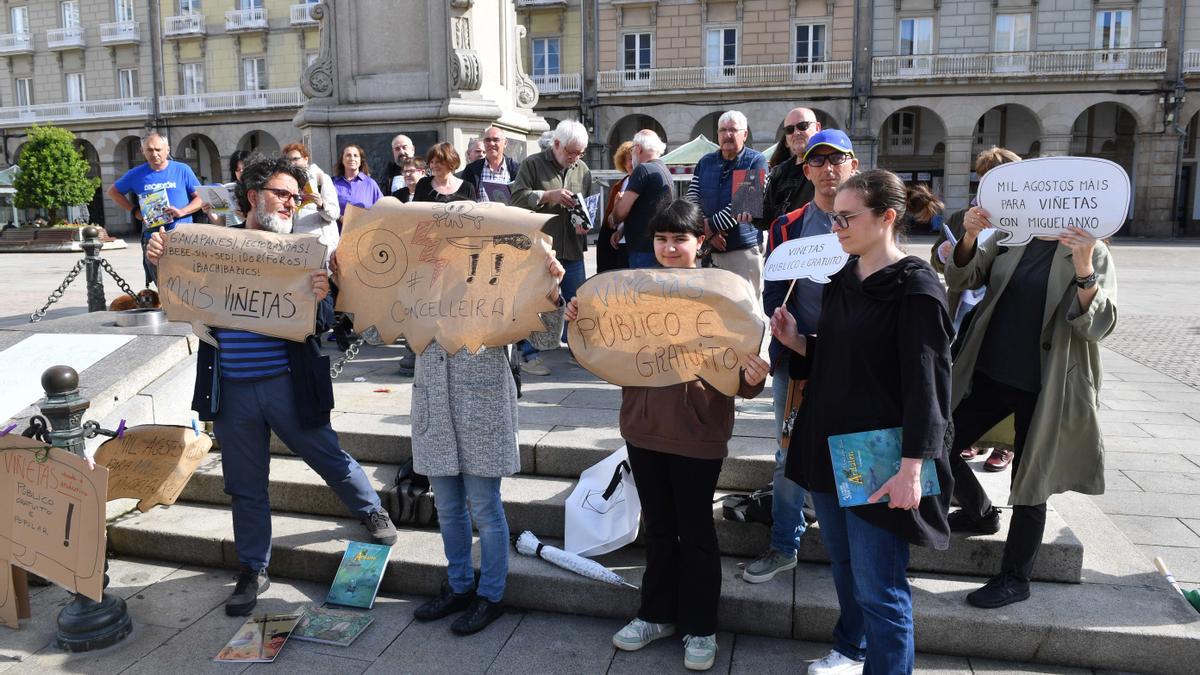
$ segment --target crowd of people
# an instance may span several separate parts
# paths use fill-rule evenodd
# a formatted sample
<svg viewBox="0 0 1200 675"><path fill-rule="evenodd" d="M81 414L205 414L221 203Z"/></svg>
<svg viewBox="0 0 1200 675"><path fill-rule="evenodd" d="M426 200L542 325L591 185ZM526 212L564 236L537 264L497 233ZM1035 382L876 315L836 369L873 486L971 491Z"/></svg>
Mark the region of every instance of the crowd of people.
<svg viewBox="0 0 1200 675"><path fill-rule="evenodd" d="M967 463L976 444L1011 416L1011 521L998 573L965 599L984 610L1027 599L1050 496L1064 491L1103 492L1103 447L1097 417L1101 367L1097 343L1116 327L1115 270L1106 245L1079 228L1013 248L1001 246L988 213L976 203L951 216L928 262L899 246L909 223L938 214L943 206L927 189L913 189L886 169L864 170L846 133L822 128L812 110L796 107L783 119L783 138L771 160L747 145L747 119L733 110L718 119L719 148L698 161L684 198L675 198L672 176L661 160L666 145L653 130L642 130L617 148L613 161L623 174L607 193L605 216L592 233L571 215L597 188L582 157L590 142L584 125L564 120L543 142L542 150L519 161L507 155L504 129L489 125L470 146L466 166L451 143L436 143L419 160L411 138L398 134L391 143L393 158L376 183L360 145L342 147L331 175L317 167L304 144L290 143L277 158L238 156L230 162L240 213L225 224L275 232L316 232L333 253L325 270L313 274L313 291L321 306L314 336L331 327L339 219L350 205L368 209L386 194L401 201L494 201L552 216L544 227L555 253L547 268L567 325L576 318L589 235L595 233L597 270L714 266L738 274L758 291L771 336L767 354L744 353L740 397L756 397L771 376L776 440L770 547L743 567L742 581L763 584L796 567L800 539L811 521L819 522L840 609L830 653L809 665L808 673L912 672L914 655L912 595L906 575L910 544L946 550L953 533L997 533L1001 517ZM683 633L685 667L704 671L716 660L722 574L711 504L734 425L734 399L700 381L665 387L623 387L619 421L642 506L646 561L638 613L612 640L617 649L638 650L656 639ZM434 343L418 356L407 351L400 368L414 377L412 451L416 470L430 477L449 569L440 593L415 611L418 620L431 621L459 613L450 630L471 635L502 615L510 535L500 495L501 480L519 471L517 394L506 349L449 354ZM213 425L223 450L241 573L225 609L233 616L248 613L269 580L270 512L266 494L269 430L320 473L377 542L395 542L396 533L357 463L342 450L328 421L333 402L327 363L316 336L302 343L218 328L219 349L201 345L194 408ZM827 440L833 435L900 428L901 467L863 506L841 507ZM763 260L787 240L835 233L850 261L826 283L762 281ZM109 193L121 207L136 208L123 194L169 186L177 223L201 208L185 166L171 161L164 137L152 133L142 147L148 162L123 178ZM761 171L765 177L761 217L732 209L735 171ZM532 343L517 344L521 370L534 376L551 372ZM1020 157L994 147L977 157L978 174ZM165 254L162 233L144 238L149 268ZM931 462L942 491L923 495L920 470ZM471 558L472 523L482 542L478 576Z"/></svg>

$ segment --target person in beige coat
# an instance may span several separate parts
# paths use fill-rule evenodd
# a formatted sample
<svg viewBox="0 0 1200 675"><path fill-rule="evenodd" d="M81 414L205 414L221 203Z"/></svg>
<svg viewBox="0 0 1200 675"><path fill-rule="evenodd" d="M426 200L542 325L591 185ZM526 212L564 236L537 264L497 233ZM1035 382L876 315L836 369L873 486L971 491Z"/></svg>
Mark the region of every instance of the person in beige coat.
<svg viewBox="0 0 1200 675"><path fill-rule="evenodd" d="M997 243L1003 233L977 246L978 233L991 227L986 211L974 206L964 218L964 234L945 268L945 278L952 291L989 287L964 335L952 373L954 448L968 447L996 423L1011 414L1015 419L1015 456L1012 467L1010 503L1014 511L999 573L966 597L970 605L993 609L1029 598L1030 576L1043 535L1048 497L1068 490L1095 495L1104 492L1103 446L1098 419L1098 392L1102 377L1098 342L1112 332L1117 322L1115 269L1107 246L1082 229L1073 228L1056 238L1038 238L1023 246L1007 248ZM999 530L999 516L966 461L952 452L956 497L962 508L949 516L951 530L993 533Z"/></svg>

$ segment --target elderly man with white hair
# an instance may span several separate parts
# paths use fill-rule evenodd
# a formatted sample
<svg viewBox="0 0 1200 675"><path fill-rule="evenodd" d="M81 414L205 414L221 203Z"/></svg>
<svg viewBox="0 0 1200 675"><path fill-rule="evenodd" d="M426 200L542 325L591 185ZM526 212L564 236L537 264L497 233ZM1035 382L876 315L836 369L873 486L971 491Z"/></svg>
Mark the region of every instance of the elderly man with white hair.
<svg viewBox="0 0 1200 675"><path fill-rule="evenodd" d="M665 150L665 145L653 130L643 129L633 136L632 162L634 167L624 191L613 208L613 220L622 224L612 237L614 248L623 235L627 245L629 269L658 267L653 247L653 239L649 231L649 222L662 205L670 201L672 195L673 179L665 164L659 159Z"/></svg>
<svg viewBox="0 0 1200 675"><path fill-rule="evenodd" d="M700 207L706 219L713 251L712 258L716 266L736 273L750 281L760 297L762 290L762 263L763 241L762 233L754 225L749 213L733 214L730 209L735 171L751 170L767 172L767 160L761 153L745 145L748 134L748 123L744 114L735 110L724 112L718 122L718 135L719 149L702 157L695 167L686 198Z"/></svg>
<svg viewBox="0 0 1200 675"><path fill-rule="evenodd" d="M511 205L554 215L542 229L549 235L557 258L566 271L561 283L561 294L564 302L570 301L586 277L583 255L586 248L586 230L572 224L570 211L578 205L574 195L590 196L593 192L593 182L590 170L581 158L588 145L588 132L581 123L569 120L560 123L555 129L550 147L539 153L527 157L520 165L512 185ZM535 349L526 341L520 346L524 358L521 366L522 372L542 376L551 374Z"/></svg>

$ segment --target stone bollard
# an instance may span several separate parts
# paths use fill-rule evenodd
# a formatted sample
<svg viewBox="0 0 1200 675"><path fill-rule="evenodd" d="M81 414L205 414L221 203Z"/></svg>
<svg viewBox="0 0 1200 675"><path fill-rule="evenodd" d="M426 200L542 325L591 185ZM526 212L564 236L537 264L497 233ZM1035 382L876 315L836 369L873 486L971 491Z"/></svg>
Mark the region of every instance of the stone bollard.
<svg viewBox="0 0 1200 675"><path fill-rule="evenodd" d="M101 603L76 593L73 601L62 610L58 617L57 645L66 652L85 652L110 646L119 642L129 635L132 627L124 599L104 593ZM41 383L46 395L39 406L50 427L50 439L53 446L84 456L85 432L81 419L91 403L79 394L77 371L68 366L53 366L43 373ZM91 297L90 270L89 266L89 306ZM104 586L110 581L105 573Z"/></svg>
<svg viewBox="0 0 1200 675"><path fill-rule="evenodd" d="M83 239L82 246L84 254L88 312L104 311L107 307L104 293L100 254L103 244L100 238L100 232L99 228L92 226L82 228L81 233Z"/></svg>

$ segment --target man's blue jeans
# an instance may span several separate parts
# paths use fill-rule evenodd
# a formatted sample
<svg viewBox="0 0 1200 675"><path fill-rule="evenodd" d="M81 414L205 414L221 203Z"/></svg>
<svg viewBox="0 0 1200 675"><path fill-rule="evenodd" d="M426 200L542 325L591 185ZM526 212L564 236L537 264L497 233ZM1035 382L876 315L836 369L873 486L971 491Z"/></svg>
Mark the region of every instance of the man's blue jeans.
<svg viewBox="0 0 1200 675"><path fill-rule="evenodd" d="M630 250L628 254L629 269L636 269L655 268L660 267L655 254L651 252L636 251Z"/></svg>
<svg viewBox="0 0 1200 675"><path fill-rule="evenodd" d="M291 451L317 472L352 513L361 518L382 508L378 496L360 465L340 447L336 433L328 424L319 428L302 428L296 407L290 375L286 374L245 384L225 378L220 381L220 408L214 422L214 433L220 445L225 489L231 499L236 553L240 563L254 570L267 569L270 557L272 534L268 491L270 455L270 432L274 432Z"/></svg>
<svg viewBox="0 0 1200 675"><path fill-rule="evenodd" d="M803 534L807 526L802 510L806 493L805 489L785 476L787 448L782 446L781 432L786 403L788 383L788 368L786 359L781 359L775 368L772 384L775 425L778 440L773 478L771 548L786 555L796 555Z"/></svg>
<svg viewBox="0 0 1200 675"><path fill-rule="evenodd" d="M840 608L840 617L834 629L834 648L848 658L866 661L864 673L911 673L914 665L914 651L911 590L905 573L909 558L909 543L888 531L868 523L854 514L853 510L840 507L835 493L811 492L820 525L823 542L831 562L831 569Z"/></svg>
<svg viewBox="0 0 1200 675"><path fill-rule="evenodd" d="M449 585L454 593L466 593L476 587L472 557L472 516L479 532L481 551L481 572L477 594L492 602L500 602L503 598L508 568L509 529L500 496L500 478L489 478L461 474L453 476L430 476L448 568Z"/></svg>

